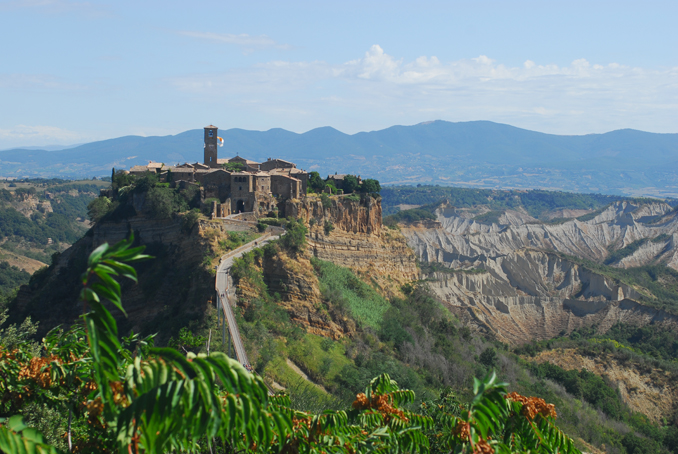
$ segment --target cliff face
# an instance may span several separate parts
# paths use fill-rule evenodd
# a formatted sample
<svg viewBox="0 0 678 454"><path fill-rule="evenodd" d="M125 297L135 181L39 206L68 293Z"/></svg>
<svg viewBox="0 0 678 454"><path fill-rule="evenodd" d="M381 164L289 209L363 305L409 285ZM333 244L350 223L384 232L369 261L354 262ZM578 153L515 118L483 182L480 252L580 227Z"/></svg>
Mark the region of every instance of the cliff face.
<svg viewBox="0 0 678 454"><path fill-rule="evenodd" d="M303 219L306 224L310 223L312 218L318 224L322 226L326 221L330 221L336 229L350 233L374 235L380 236L382 228L382 215L381 202L371 197L365 197L360 200L352 200L345 196L331 197L331 206L324 208L320 197L311 196L298 200L287 200L284 209L285 216Z"/></svg>
<svg viewBox="0 0 678 454"><path fill-rule="evenodd" d="M332 207L324 208L319 198L309 197L301 201L291 201L285 206L286 213L292 213L304 220L309 227L307 239L310 252L317 258L351 269L365 281L373 283L383 295L388 297L401 295L400 286L419 278L419 271L413 251L408 247L405 237L397 230L392 230L382 226L382 213L380 200L368 197L358 201L351 200L346 197L332 197ZM327 220L335 228L328 232L324 227Z"/></svg>
<svg viewBox="0 0 678 454"><path fill-rule="evenodd" d="M678 251L674 246L678 228L678 218L668 205L661 203L638 205L622 202L612 205L589 221L574 220L555 225L535 223L513 213L504 213L499 219L502 224L481 224L469 218L464 211L443 205L437 210L437 220L402 227L403 234L422 262L435 263L443 268L464 269L483 272L437 272L433 276L432 288L447 305L461 315L471 319L484 329L492 332L501 340L515 345L534 339L544 339L595 323L606 329L617 321L640 324L653 323L667 323L678 327L678 318L664 312L644 307L635 301L643 290L629 287L550 252L554 251L601 262L613 251L644 240L638 249L611 265L621 267L637 266L652 263L663 263L675 269L678 262Z"/></svg>
<svg viewBox="0 0 678 454"><path fill-rule="evenodd" d="M34 321L40 321L40 336L56 325L70 326L82 312L83 308L78 301L78 294L81 287L79 280L80 274L85 270L87 257L95 247L105 242L112 244L126 237L130 231L134 232L136 244L147 245L147 253L156 258L136 265L139 276L139 284L123 281L123 299L128 317L117 314L121 332L126 332L133 328L135 332L150 333L161 331L161 342L164 332L173 331L173 325L184 326L192 320L201 320L214 293L214 279L201 263L209 252L208 242L202 235L205 226L198 224L187 234L182 227L182 219L154 220L138 215L122 222L105 222L96 224L87 235L61 254L56 264L33 280L29 286L23 287L10 312L12 319L20 320L29 314Z"/></svg>

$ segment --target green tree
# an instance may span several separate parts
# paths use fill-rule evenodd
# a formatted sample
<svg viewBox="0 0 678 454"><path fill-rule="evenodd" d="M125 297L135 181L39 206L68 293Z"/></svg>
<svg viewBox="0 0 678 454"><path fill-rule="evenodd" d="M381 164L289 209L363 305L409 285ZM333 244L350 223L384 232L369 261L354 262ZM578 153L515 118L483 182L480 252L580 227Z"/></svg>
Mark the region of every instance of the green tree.
<svg viewBox="0 0 678 454"><path fill-rule="evenodd" d="M381 189L379 181L375 179L365 179L360 186L359 192L366 193L380 193Z"/></svg>
<svg viewBox="0 0 678 454"><path fill-rule="evenodd" d="M89 203L87 207L87 212L89 219L93 222L97 222L101 220L108 212L110 208L111 204L111 199L105 196L101 196L96 198Z"/></svg>
<svg viewBox="0 0 678 454"><path fill-rule="evenodd" d="M330 196L328 196L328 195L324 193L320 195L321 205L322 203L323 208L327 209L332 207L332 202Z"/></svg>
<svg viewBox="0 0 678 454"><path fill-rule="evenodd" d="M300 219L288 218L285 228L286 228L286 233L279 239L282 246L294 253L300 252L304 250L306 243L306 236L307 230L304 224Z"/></svg>
<svg viewBox="0 0 678 454"><path fill-rule="evenodd" d="M347 175L344 177L343 184L343 189L346 194L352 193L353 192L357 190L359 186L358 179L353 175Z"/></svg>
<svg viewBox="0 0 678 454"><path fill-rule="evenodd" d="M308 186L313 192L320 193L324 190L326 186L326 182L321 178L319 173L315 171L310 173L309 178Z"/></svg>
<svg viewBox="0 0 678 454"><path fill-rule="evenodd" d="M243 163L237 162L230 162L222 165L223 169L229 172L242 172L245 170L245 166Z"/></svg>

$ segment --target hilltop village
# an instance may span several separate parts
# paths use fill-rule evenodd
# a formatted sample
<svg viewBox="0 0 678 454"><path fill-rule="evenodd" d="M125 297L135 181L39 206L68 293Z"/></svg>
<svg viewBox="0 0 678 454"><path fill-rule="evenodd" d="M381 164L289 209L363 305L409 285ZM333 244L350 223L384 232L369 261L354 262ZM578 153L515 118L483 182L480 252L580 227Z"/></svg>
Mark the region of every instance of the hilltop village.
<svg viewBox="0 0 678 454"><path fill-rule="evenodd" d="M148 172L156 174L164 181L170 183L172 187L182 187L193 184L199 184L203 189L202 199L214 198L220 201L212 215L218 217L224 217L233 214L249 212L266 213L274 209L280 201L299 198L307 192L310 174L304 170L297 168L296 164L280 159L268 158L263 164L238 156L227 159L218 159L218 146L224 142L218 135L218 127L211 125L204 128L204 162L171 166L156 162L151 162L143 166L133 166L128 173L137 176L142 176ZM328 178L340 192L343 188L344 175L328 175ZM356 176L357 184L361 183L360 176Z"/></svg>

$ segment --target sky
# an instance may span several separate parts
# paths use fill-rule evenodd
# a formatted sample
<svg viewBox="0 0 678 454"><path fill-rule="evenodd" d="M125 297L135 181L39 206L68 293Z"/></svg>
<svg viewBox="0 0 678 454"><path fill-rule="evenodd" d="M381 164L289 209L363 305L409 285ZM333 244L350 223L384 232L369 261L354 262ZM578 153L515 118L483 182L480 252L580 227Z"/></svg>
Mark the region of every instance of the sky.
<svg viewBox="0 0 678 454"><path fill-rule="evenodd" d="M129 135L169 135L213 124L223 129L237 128L263 130L282 128L299 133L327 125L349 134L440 119L450 121L488 120L553 134L589 134L627 128L664 133L678 133L678 3L674 1L579 0L503 1L287 1L137 1L0 0L0 149L23 146L69 145Z"/></svg>

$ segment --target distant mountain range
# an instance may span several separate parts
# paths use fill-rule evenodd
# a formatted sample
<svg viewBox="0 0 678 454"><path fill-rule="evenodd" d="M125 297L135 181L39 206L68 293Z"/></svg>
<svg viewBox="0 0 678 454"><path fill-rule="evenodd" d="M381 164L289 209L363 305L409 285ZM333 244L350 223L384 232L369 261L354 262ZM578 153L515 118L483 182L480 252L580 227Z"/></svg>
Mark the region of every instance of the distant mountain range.
<svg viewBox="0 0 678 454"><path fill-rule="evenodd" d="M253 131L238 129L221 130L219 134L226 142L219 150L220 157L239 155L259 161L274 157L290 160L307 170L316 170L323 174L348 172L378 179L386 184L431 184L507 188L539 188L632 195L678 196L678 134L659 134L627 129L581 136L564 136L541 133L487 121L459 122L432 121L411 126L395 126L382 130L348 135L330 127L319 128L300 134L280 129ZM109 175L111 167L126 168L152 160L170 164L201 161L203 154L203 130L198 128L174 136L154 137L129 136L90 143L62 150L18 149L0 151L0 176L61 177L75 178Z"/></svg>

